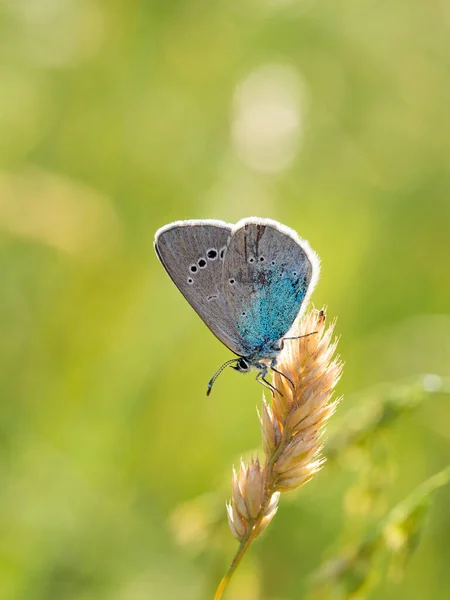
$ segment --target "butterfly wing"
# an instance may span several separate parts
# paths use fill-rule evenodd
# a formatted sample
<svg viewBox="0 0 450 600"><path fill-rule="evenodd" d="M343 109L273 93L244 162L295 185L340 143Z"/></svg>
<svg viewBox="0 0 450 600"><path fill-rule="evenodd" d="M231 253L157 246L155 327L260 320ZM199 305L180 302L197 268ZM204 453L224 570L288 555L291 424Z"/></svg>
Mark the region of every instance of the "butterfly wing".
<svg viewBox="0 0 450 600"><path fill-rule="evenodd" d="M299 314L303 303L312 290L317 280L319 271L319 261L307 242L300 239L294 231L272 220L255 218L242 220L235 227L225 256L223 272L223 287L225 300L239 335L245 340L247 355L250 356L258 350L262 352L286 334Z"/></svg>
<svg viewBox="0 0 450 600"><path fill-rule="evenodd" d="M189 303L217 338L236 354L241 355L243 346L235 324L230 315L222 290L222 275L224 256L232 234L232 226L222 221L197 220L199 221L182 221L173 223L158 230L155 237L155 250L162 264L175 284Z"/></svg>

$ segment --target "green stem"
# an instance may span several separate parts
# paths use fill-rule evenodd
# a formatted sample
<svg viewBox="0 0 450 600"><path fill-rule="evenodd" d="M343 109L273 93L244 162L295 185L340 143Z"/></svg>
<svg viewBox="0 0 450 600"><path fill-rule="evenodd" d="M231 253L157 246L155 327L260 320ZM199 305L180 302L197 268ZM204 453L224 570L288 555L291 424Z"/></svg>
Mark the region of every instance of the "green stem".
<svg viewBox="0 0 450 600"><path fill-rule="evenodd" d="M247 538L242 541L234 558L227 572L221 581L214 596L214 600L220 600L232 576L239 565L243 557L254 539L256 530L256 525L251 531Z"/></svg>
<svg viewBox="0 0 450 600"><path fill-rule="evenodd" d="M258 534L260 524L265 514L268 505L275 491L276 483L273 479L273 467L283 449L286 442L286 435L284 434L278 446L271 456L267 459L266 466L266 480L264 500L258 515L249 528L249 532L245 538L241 541L237 552L233 559L227 572L222 579L215 593L214 600L220 600L233 575L251 544Z"/></svg>

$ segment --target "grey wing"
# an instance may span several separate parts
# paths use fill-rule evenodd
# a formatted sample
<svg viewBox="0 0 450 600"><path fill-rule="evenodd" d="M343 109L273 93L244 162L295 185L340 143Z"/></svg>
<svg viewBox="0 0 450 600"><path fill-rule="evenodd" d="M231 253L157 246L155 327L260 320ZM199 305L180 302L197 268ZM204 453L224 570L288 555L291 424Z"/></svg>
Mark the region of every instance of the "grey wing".
<svg viewBox="0 0 450 600"><path fill-rule="evenodd" d="M261 219L247 219L238 223L228 246L224 262L223 277L224 295L239 334L246 341L248 356L262 348L269 348L271 344L285 335L299 314L304 301L312 290L318 277L319 267L318 258L306 242L300 239L294 231L274 221Z"/></svg>
<svg viewBox="0 0 450 600"><path fill-rule="evenodd" d="M222 283L222 272L224 255L231 236L232 226L220 221L197 220L199 221L182 221L173 223L158 230L155 236L155 250L160 260L170 277L186 299L216 337L232 351L239 355L242 351L242 343L223 296Z"/></svg>

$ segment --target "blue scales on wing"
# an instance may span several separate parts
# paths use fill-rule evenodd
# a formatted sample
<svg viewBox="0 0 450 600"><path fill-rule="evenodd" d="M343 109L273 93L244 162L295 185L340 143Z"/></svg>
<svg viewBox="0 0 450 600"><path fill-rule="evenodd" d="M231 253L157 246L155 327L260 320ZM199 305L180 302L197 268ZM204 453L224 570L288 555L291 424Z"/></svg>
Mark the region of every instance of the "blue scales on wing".
<svg viewBox="0 0 450 600"><path fill-rule="evenodd" d="M276 341L286 335L299 313L308 290L312 277L313 266L299 239L290 234L291 230L284 231L274 224L249 221L233 233L224 262L222 286L227 305L240 335L244 341L246 356L269 356L271 348Z"/></svg>

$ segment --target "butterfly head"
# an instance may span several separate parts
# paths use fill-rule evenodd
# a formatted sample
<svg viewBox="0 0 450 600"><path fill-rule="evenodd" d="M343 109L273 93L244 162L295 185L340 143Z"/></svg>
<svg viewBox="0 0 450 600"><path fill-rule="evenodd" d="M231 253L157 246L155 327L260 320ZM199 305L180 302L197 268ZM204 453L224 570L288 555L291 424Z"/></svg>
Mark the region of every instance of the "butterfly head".
<svg viewBox="0 0 450 600"><path fill-rule="evenodd" d="M239 372L243 373L247 373L250 371L251 367L251 362L247 359L243 357L240 357L240 358L236 360L236 364L234 365L230 365L231 367Z"/></svg>
<svg viewBox="0 0 450 600"><path fill-rule="evenodd" d="M283 350L285 341L302 338L317 334L317 330L300 336L281 338L261 346L250 356L242 356L228 360L215 373L208 384L207 395L210 395L214 382L226 367L230 367L239 372L247 373L254 368L257 372L256 380L260 382L263 386L269 389L273 392L278 391L265 377L270 370L278 374L283 377L294 387L293 383L287 375L277 369L277 356Z"/></svg>
<svg viewBox="0 0 450 600"><path fill-rule="evenodd" d="M251 368L256 365L249 359L244 357L237 357L239 358L234 358L224 363L216 372L208 383L207 394L209 396L211 392L213 384L217 378L222 372L226 367L230 367L237 371L242 373L246 373L250 372Z"/></svg>
<svg viewBox="0 0 450 600"><path fill-rule="evenodd" d="M223 364L215 373L208 384L207 393L208 397L210 395L214 382L226 367L230 367L241 373L249 373L252 369L256 369L258 371L257 380L261 380L265 381L264 378L269 368L276 363L276 360L272 357L265 358L252 356L250 357L241 357L243 356L229 360ZM270 384L265 386L273 389Z"/></svg>

